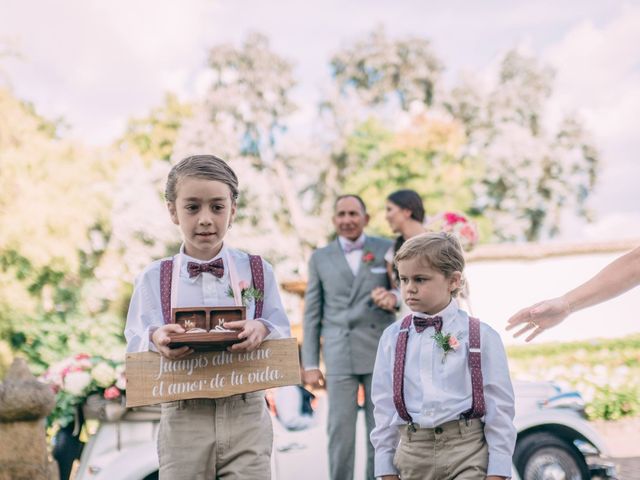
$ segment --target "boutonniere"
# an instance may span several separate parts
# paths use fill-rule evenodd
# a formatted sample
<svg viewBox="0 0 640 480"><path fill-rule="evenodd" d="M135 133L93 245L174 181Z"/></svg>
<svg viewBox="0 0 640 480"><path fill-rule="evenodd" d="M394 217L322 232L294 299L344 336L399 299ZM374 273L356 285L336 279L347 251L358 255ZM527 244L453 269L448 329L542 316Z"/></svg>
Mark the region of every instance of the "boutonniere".
<svg viewBox="0 0 640 480"><path fill-rule="evenodd" d="M460 346L460 341L462 337L462 332L459 332L455 335L448 333L444 333L441 331L432 336L436 343L443 351L442 363L444 363L449 352L454 352L458 350Z"/></svg>
<svg viewBox="0 0 640 480"><path fill-rule="evenodd" d="M251 300L257 301L263 299L263 294L257 289L249 285L248 281L242 280L237 284L241 291L241 297L243 305L246 307ZM226 294L230 297L234 297L234 293L232 288L229 283Z"/></svg>
<svg viewBox="0 0 640 480"><path fill-rule="evenodd" d="M375 257L374 253L370 250L365 250L362 257L362 262L366 264L369 264L375 261Z"/></svg>

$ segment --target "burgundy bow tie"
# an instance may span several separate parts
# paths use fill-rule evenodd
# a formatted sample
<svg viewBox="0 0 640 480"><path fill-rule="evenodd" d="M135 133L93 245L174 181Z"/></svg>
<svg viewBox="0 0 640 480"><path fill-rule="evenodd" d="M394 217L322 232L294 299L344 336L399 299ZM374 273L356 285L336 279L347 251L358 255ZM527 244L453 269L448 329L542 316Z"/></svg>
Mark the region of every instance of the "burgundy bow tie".
<svg viewBox="0 0 640 480"><path fill-rule="evenodd" d="M361 241L345 243L343 247L344 253L347 254L357 250L362 250L364 247L364 242L362 239Z"/></svg>
<svg viewBox="0 0 640 480"><path fill-rule="evenodd" d="M443 323L442 317L438 316L427 318L420 317L413 315L413 323L415 328L418 333L422 333L426 328L430 327L434 327L437 333L441 332L442 327Z"/></svg>
<svg viewBox="0 0 640 480"><path fill-rule="evenodd" d="M187 267L189 274L190 278L196 277L198 275L206 272L210 273L218 278L222 277L224 273L224 267L222 257L207 263L188 262Z"/></svg>

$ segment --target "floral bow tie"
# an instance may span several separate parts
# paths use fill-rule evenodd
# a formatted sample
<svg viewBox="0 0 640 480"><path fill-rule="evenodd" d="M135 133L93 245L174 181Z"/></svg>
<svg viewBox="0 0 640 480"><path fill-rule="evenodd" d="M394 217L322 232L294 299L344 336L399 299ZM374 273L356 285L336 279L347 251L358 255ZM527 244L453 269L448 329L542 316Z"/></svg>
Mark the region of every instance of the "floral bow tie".
<svg viewBox="0 0 640 480"><path fill-rule="evenodd" d="M413 316L413 323L417 333L422 333L426 328L430 327L434 327L437 333L441 332L442 327L443 323L442 317L438 316L433 317L429 318L425 318L416 316Z"/></svg>
<svg viewBox="0 0 640 480"><path fill-rule="evenodd" d="M222 257L207 263L188 262L187 267L189 274L190 278L196 277L198 275L206 272L210 273L218 278L222 277L224 273L224 267Z"/></svg>
<svg viewBox="0 0 640 480"><path fill-rule="evenodd" d="M347 254L357 250L363 250L364 246L364 241L362 240L360 241L345 243L343 247L344 253Z"/></svg>

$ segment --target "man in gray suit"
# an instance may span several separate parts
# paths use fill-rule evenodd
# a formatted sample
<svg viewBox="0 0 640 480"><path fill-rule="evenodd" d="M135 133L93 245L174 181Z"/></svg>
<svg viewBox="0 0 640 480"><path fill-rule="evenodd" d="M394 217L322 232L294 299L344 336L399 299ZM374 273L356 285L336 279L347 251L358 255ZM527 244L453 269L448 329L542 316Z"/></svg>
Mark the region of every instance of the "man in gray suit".
<svg viewBox="0 0 640 480"><path fill-rule="evenodd" d="M329 401L329 418L328 422L330 475L332 480L348 480L353 478L356 422L358 413L357 394L360 385L364 386L368 452L367 479L374 479L373 466L374 452L368 436L374 426L373 409L370 394L372 376L379 339L384 329L394 321L394 313L376 307L371 298L371 291L376 287L390 288L384 257L391 244L389 240L364 235L363 231L369 220L364 202L357 195L345 195L338 198L335 204L333 221L338 238L325 247L315 251L310 259L309 276L305 298L304 331L302 351L305 383L318 387L324 385L325 379L319 368L320 338L322 337L323 357L326 368L326 385Z"/></svg>

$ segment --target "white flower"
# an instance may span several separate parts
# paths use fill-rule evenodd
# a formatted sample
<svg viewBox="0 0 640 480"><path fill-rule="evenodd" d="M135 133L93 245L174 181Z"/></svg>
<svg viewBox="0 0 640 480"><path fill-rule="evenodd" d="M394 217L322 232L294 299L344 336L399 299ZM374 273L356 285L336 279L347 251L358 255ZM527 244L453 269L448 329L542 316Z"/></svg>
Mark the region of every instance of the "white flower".
<svg viewBox="0 0 640 480"><path fill-rule="evenodd" d="M96 382L100 387L106 388L112 385L116 379L116 374L115 369L105 362L100 362L92 369L91 375Z"/></svg>
<svg viewBox="0 0 640 480"><path fill-rule="evenodd" d="M67 374L64 380L64 389L73 395L77 396L81 396L90 384L91 382L91 376L88 372L82 371L77 371L75 372L71 372Z"/></svg>
<svg viewBox="0 0 640 480"><path fill-rule="evenodd" d="M121 390L125 390L127 387L127 377L125 377L124 370L124 366L122 366L122 369L118 369L118 378L116 381L116 387L117 387Z"/></svg>

